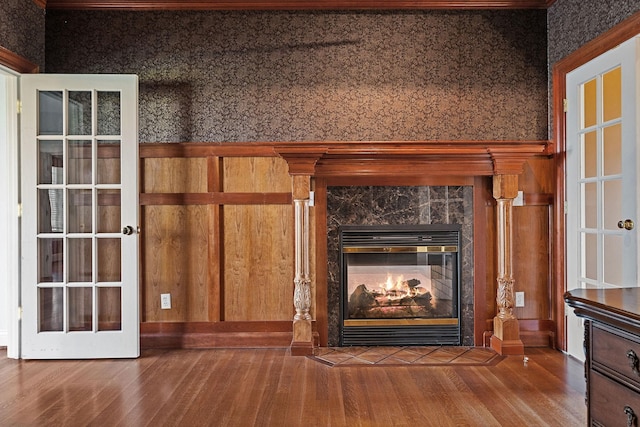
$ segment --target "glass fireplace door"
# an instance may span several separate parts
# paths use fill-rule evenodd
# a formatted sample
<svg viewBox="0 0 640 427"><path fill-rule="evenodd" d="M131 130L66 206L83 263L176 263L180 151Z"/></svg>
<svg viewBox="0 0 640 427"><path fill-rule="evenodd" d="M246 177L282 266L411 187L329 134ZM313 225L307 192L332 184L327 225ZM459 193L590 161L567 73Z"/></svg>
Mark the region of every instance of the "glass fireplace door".
<svg viewBox="0 0 640 427"><path fill-rule="evenodd" d="M460 345L459 299L459 245L460 233L459 226L454 225L438 226L431 225L406 227L396 226L341 227L341 345Z"/></svg>

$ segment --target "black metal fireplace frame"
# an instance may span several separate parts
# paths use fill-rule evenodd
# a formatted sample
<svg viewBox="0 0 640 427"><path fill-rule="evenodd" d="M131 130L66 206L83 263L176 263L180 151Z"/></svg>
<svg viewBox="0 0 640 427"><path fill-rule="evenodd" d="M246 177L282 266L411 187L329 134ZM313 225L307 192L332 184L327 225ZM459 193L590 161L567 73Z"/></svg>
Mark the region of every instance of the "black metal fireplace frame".
<svg viewBox="0 0 640 427"><path fill-rule="evenodd" d="M460 299L461 285L461 224L425 224L423 225L344 225L339 227L340 271L340 346L401 345L461 345L461 303ZM371 321L347 322L358 326L345 325L345 320L349 320L348 309L348 299L346 259L347 252L343 248L356 247L422 247L437 246L448 247L455 246L456 262L453 281L455 323L451 318L442 323L436 319L432 321L419 319L408 319L388 320L381 322Z"/></svg>

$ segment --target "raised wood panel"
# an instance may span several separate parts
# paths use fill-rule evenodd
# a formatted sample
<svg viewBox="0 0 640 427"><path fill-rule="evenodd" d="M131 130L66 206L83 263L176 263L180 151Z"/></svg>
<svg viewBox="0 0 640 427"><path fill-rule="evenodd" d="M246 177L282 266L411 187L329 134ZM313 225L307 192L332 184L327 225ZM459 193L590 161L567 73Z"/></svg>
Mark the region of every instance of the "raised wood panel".
<svg viewBox="0 0 640 427"><path fill-rule="evenodd" d="M283 205L264 205L260 206L224 206L223 210L224 292L224 321L289 320L293 319L293 279L294 275L293 218L292 207Z"/></svg>
<svg viewBox="0 0 640 427"><path fill-rule="evenodd" d="M555 177L555 160L549 157L537 156L528 160L524 165L523 172L519 177L519 189L523 191L525 195L538 194L554 194L556 182Z"/></svg>
<svg viewBox="0 0 640 427"><path fill-rule="evenodd" d="M207 158L146 158L143 162L143 176L142 193L207 193Z"/></svg>
<svg viewBox="0 0 640 427"><path fill-rule="evenodd" d="M514 313L518 319L549 319L551 314L550 299L551 292L550 285L550 264L551 258L549 252L550 245L549 222L549 214L550 210L548 206L524 206L513 208L513 274L515 281L514 290L525 292L525 306L515 308Z"/></svg>
<svg viewBox="0 0 640 427"><path fill-rule="evenodd" d="M284 159L276 157L227 157L223 159L223 192L278 192L291 193L292 189L292 182L288 170L287 162Z"/></svg>
<svg viewBox="0 0 640 427"><path fill-rule="evenodd" d="M142 210L145 229L142 235L144 251L143 256L144 297L143 304L143 321L210 321L208 301L209 295L208 246L210 211L208 206L145 206ZM172 309L162 310L160 306L160 297L161 293L171 293Z"/></svg>

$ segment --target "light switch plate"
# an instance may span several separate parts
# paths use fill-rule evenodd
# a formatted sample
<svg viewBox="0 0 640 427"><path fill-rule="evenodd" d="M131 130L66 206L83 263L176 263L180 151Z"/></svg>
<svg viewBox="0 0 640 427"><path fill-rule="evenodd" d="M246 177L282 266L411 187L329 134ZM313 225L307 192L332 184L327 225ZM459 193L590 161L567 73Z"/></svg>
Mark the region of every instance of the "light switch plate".
<svg viewBox="0 0 640 427"><path fill-rule="evenodd" d="M524 307L525 303L524 302L524 292L516 292L515 295L515 306L518 307Z"/></svg>

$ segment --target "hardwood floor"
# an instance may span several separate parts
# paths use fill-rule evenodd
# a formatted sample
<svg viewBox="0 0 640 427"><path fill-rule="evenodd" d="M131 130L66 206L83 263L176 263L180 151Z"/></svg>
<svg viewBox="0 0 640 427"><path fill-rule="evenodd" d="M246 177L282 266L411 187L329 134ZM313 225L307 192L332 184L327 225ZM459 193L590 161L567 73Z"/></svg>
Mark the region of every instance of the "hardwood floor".
<svg viewBox="0 0 640 427"><path fill-rule="evenodd" d="M524 364L522 356L509 356L494 366L382 366L330 367L309 358L289 356L284 349L216 349L212 350L146 350L138 360L58 361L18 361L6 358L6 350L0 350L0 425L7 426L305 426L586 426L585 389L582 364L552 349L527 349L528 362Z"/></svg>

